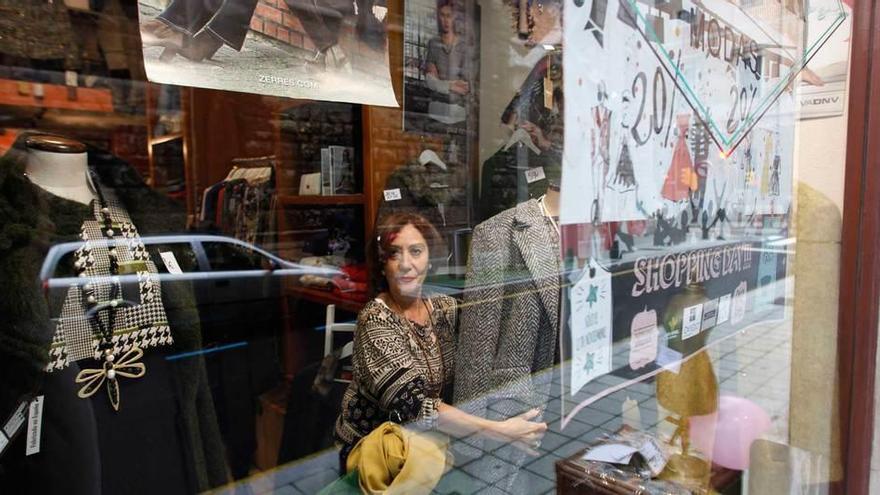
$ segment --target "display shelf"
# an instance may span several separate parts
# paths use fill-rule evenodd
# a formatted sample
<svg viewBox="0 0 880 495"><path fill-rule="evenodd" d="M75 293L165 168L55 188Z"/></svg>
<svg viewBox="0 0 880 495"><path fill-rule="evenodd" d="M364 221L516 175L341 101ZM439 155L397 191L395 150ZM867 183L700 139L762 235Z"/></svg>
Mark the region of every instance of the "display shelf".
<svg viewBox="0 0 880 495"><path fill-rule="evenodd" d="M78 111L88 111L110 113L114 112L111 90L103 88L91 88L73 87L57 84L42 83L5 79L0 79L0 104L14 106L25 106L43 108L68 109Z"/></svg>
<svg viewBox="0 0 880 495"><path fill-rule="evenodd" d="M182 132L180 133L172 133L156 137L151 138L149 142L151 146L152 145L160 144L164 143L178 139L182 139L184 137Z"/></svg>
<svg viewBox="0 0 880 495"><path fill-rule="evenodd" d="M282 205L286 206L305 205L303 206L318 205L335 205L362 204L364 200L364 194L346 194L344 195L329 195L325 196L319 195L280 195L279 200Z"/></svg>
<svg viewBox="0 0 880 495"><path fill-rule="evenodd" d="M365 303L345 298L340 297L332 291L317 289L300 286L287 286L284 290L285 296L293 297L324 305L334 304L338 309L355 313L359 312Z"/></svg>

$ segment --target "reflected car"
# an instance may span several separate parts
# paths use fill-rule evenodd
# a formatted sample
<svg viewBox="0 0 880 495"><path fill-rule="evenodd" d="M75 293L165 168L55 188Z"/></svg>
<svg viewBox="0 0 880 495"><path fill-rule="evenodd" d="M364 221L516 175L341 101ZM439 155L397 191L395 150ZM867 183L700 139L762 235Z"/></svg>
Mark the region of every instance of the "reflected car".
<svg viewBox="0 0 880 495"><path fill-rule="evenodd" d="M257 333L274 333L280 330L281 318L280 313L283 284L296 281L303 274L331 278L344 273L337 268L305 265L285 260L260 248L234 238L212 235L172 235L141 238L159 272L158 277L162 286L182 283L191 284L202 327L204 346L239 340L250 340ZM69 287L86 283L87 279L78 277L74 265L74 253L85 243L79 242L57 244L49 250L39 274L50 306L50 315L58 318ZM137 274L128 274L118 276L123 287L137 287ZM123 297L137 303L138 294L123 290ZM178 301L166 301L172 305Z"/></svg>

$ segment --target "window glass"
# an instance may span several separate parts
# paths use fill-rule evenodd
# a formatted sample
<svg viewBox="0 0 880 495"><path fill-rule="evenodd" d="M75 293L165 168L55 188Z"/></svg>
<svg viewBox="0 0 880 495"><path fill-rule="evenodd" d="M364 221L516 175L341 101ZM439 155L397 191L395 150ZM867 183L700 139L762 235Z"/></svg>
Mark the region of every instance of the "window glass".
<svg viewBox="0 0 880 495"><path fill-rule="evenodd" d="M212 271L222 271L257 270L264 269L266 264L268 264L268 260L255 251L233 243L215 242L203 242L202 244Z"/></svg>
<svg viewBox="0 0 880 495"><path fill-rule="evenodd" d="M184 239L182 242L174 243L153 243L148 240L146 246L148 251L156 262L161 265L160 271L171 272L167 264L174 263L185 273L200 271L199 262L190 242ZM168 253L171 253L170 258Z"/></svg>
<svg viewBox="0 0 880 495"><path fill-rule="evenodd" d="M850 406L839 386L858 375L838 361L841 271L843 226L858 225L844 215L848 88L868 86L849 71L853 8L850 0L537 0L56 0L0 2L0 494L25 486L35 493L327 493L340 491L535 494L628 493L745 495L828 491L853 466L838 416ZM373 473L378 447L407 461Z"/></svg>

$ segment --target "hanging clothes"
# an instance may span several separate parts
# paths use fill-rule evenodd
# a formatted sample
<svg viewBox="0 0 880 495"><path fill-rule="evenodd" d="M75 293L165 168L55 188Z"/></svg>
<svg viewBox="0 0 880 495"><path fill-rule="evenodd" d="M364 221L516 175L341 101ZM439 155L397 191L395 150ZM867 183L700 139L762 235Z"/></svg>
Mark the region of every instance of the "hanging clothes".
<svg viewBox="0 0 880 495"><path fill-rule="evenodd" d="M549 183L546 178L529 183L526 174L528 170L542 167L545 177L558 177L558 172L561 168L561 155L549 150L538 155L523 144L516 144L507 150L501 149L483 163L481 177L481 190L476 222L481 222L501 212L530 199L538 197L546 192Z"/></svg>
<svg viewBox="0 0 880 495"><path fill-rule="evenodd" d="M271 159L267 158L262 160L267 165L254 167L234 166L224 180L205 189L202 195L202 204L199 216L199 225L202 230L219 232L254 245L264 245L272 242L275 230L274 225L275 194L274 169Z"/></svg>
<svg viewBox="0 0 880 495"><path fill-rule="evenodd" d="M610 165L610 125L612 112L603 104L593 107L592 112L594 127L592 131L593 153L593 163L601 172L601 176L603 180L607 177Z"/></svg>
<svg viewBox="0 0 880 495"><path fill-rule="evenodd" d="M127 322L139 330L115 335L111 345L121 353L116 364L132 362L124 348L137 344L144 354L135 361L145 366L145 374L139 378L118 377L118 411L108 399L106 376L94 394L86 397L76 378L96 377L98 372L84 373L81 369L101 369L105 361L95 362L95 343L70 304L88 304L89 295L106 302L106 287L125 284L101 276L111 254L103 238L113 236L119 260L139 272L152 274L156 254L143 252L137 237L178 234L185 229L185 214L174 202L146 186L132 166L98 149L88 149L89 164L102 191L116 194L107 211L49 194L23 176L23 135L0 163L0 197L16 228L3 230L6 242L0 242L0 255L19 261L0 270L0 278L8 282L1 287L0 308L8 329L0 340L0 374L18 377L0 392L0 414L8 415L23 394L37 393L45 395L40 455L24 456L24 436L19 435L0 459L0 486L26 486L36 493L188 493L205 491L228 481L222 441L202 359L167 360L170 355L201 350L201 324L193 293L187 285L163 281L161 287L119 287L124 298L141 304L117 310L119 323ZM94 295L83 285L46 297L41 287L39 273L50 246L71 242L83 243L83 224L89 237L98 240L90 249L82 249L75 257L93 287ZM166 341L161 346L143 340L151 334ZM107 328L120 328L100 315ZM110 229L102 220L109 215ZM59 343L65 352L57 353Z"/></svg>
<svg viewBox="0 0 880 495"><path fill-rule="evenodd" d="M697 178L686 138L689 126L690 116L686 115L677 115L678 136L673 153L672 160L661 192L662 198L672 201L682 201L689 197L690 192L697 189Z"/></svg>
<svg viewBox="0 0 880 495"><path fill-rule="evenodd" d="M379 206L379 217L393 212L406 211L420 214L429 220L442 233L451 228L467 224L466 199L466 190L455 186L455 182L452 169L444 169L432 163L423 165L416 161L398 167L385 182L385 190L400 189L401 199L390 201L382 201Z"/></svg>

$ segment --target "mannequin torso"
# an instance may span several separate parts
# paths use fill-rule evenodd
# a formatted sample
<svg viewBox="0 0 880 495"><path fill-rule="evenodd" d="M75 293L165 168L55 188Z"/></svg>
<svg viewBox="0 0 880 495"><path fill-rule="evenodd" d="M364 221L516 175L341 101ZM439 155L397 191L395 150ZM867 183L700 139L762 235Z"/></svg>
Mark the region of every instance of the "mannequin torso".
<svg viewBox="0 0 880 495"><path fill-rule="evenodd" d="M33 184L57 196L84 204L89 204L96 196L88 175L88 155L85 151L84 145L75 141L49 136L33 136L27 140L27 159L25 169L25 174Z"/></svg>

